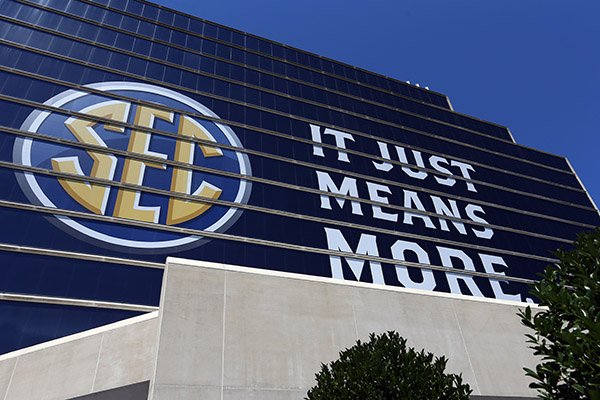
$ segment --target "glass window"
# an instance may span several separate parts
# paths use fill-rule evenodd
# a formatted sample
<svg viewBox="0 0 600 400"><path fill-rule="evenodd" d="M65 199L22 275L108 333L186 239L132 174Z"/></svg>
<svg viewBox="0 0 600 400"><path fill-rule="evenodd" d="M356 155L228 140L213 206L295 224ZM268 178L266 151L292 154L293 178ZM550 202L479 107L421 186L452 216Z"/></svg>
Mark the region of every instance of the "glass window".
<svg viewBox="0 0 600 400"><path fill-rule="evenodd" d="M216 55L222 58L227 59L229 60L231 57L231 48L228 46L223 45L221 44L217 44L217 50Z"/></svg>
<svg viewBox="0 0 600 400"><path fill-rule="evenodd" d="M48 49L58 54L65 55L69 54L72 44L72 42L64 38L58 37L54 37ZM42 44L37 44L38 46ZM31 43L34 45L36 44Z"/></svg>
<svg viewBox="0 0 600 400"><path fill-rule="evenodd" d="M273 63L273 67L272 71L277 74L281 75L285 75L286 74L286 70L285 63L278 61L274 61Z"/></svg>
<svg viewBox="0 0 600 400"><path fill-rule="evenodd" d="M242 82L244 81L244 68L238 66L232 65L229 67L231 68L230 75L231 78Z"/></svg>
<svg viewBox="0 0 600 400"><path fill-rule="evenodd" d="M281 58L283 59L285 55L284 48L281 46L276 44L272 44L272 48L273 54L274 57Z"/></svg>
<svg viewBox="0 0 600 400"><path fill-rule="evenodd" d="M87 61L89 54L90 49L89 46L81 43L74 43L68 55L71 57L85 61Z"/></svg>
<svg viewBox="0 0 600 400"><path fill-rule="evenodd" d="M218 27L217 36L218 39L228 42L231 42L232 40L232 34L230 30L226 28L222 27Z"/></svg>
<svg viewBox="0 0 600 400"><path fill-rule="evenodd" d="M235 48L231 48L231 59L236 62L240 63L244 63L245 59L245 55L243 51Z"/></svg>
<svg viewBox="0 0 600 400"><path fill-rule="evenodd" d="M237 45L240 46L244 46L245 40L244 35L240 33L236 32L231 32L232 34L232 40L231 38L232 43Z"/></svg>
<svg viewBox="0 0 600 400"><path fill-rule="evenodd" d="M137 15L142 15L143 9L143 4L135 0L128 0L125 9L128 12ZM122 6L122 5L117 6L117 8L123 7ZM121 3L121 0L119 0L119 3Z"/></svg>
<svg viewBox="0 0 600 400"><path fill-rule="evenodd" d="M157 43L153 42L151 46L150 55L155 58L160 59L165 59L167 54L168 48L167 46Z"/></svg>
<svg viewBox="0 0 600 400"><path fill-rule="evenodd" d="M183 61L183 65L189 68L197 69L199 66L200 60L200 56L197 55L192 53L187 52L185 53L184 54Z"/></svg>
<svg viewBox="0 0 600 400"><path fill-rule="evenodd" d="M197 86L197 75L186 71L182 72L181 84L185 87L192 90L195 90Z"/></svg>
<svg viewBox="0 0 600 400"><path fill-rule="evenodd" d="M214 94L219 96L228 97L229 95L229 84L226 82L218 80L214 80L214 87L213 92Z"/></svg>
<svg viewBox="0 0 600 400"><path fill-rule="evenodd" d="M174 13L165 9L159 9L158 17L158 21L165 24L170 25L172 25L174 20Z"/></svg>
<svg viewBox="0 0 600 400"><path fill-rule="evenodd" d="M181 31L173 30L171 32L170 42L177 45L184 46L186 45L187 35Z"/></svg>
<svg viewBox="0 0 600 400"><path fill-rule="evenodd" d="M82 24L80 29L78 33L78 36L82 38L94 41L97 41L97 36L100 34L101 30L100 30L95 27L88 24Z"/></svg>
<svg viewBox="0 0 600 400"><path fill-rule="evenodd" d="M111 30L105 29L103 29L99 31L97 42L111 46L115 45L114 44L117 36L117 33Z"/></svg>
<svg viewBox="0 0 600 400"><path fill-rule="evenodd" d="M96 21L103 21L104 17L108 12L104 10L102 10L96 7L89 6L86 11L84 17L89 20Z"/></svg>
<svg viewBox="0 0 600 400"><path fill-rule="evenodd" d="M77 15L84 15L88 6L88 5L81 3L77 1L67 1L69 2L65 2L66 8L64 10L70 14Z"/></svg>
<svg viewBox="0 0 600 400"><path fill-rule="evenodd" d="M120 33L118 33L117 36L115 43L115 46L121 49L128 50L132 50L133 48L134 42L134 38L131 36Z"/></svg>
<svg viewBox="0 0 600 400"><path fill-rule="evenodd" d="M256 67L260 66L259 65L259 56L255 54L251 53L246 53L246 59L245 63L248 65Z"/></svg>
<svg viewBox="0 0 600 400"><path fill-rule="evenodd" d="M253 37L246 36L246 47L249 49L254 50L258 50L259 42L257 38Z"/></svg>
<svg viewBox="0 0 600 400"><path fill-rule="evenodd" d="M150 78L158 80L162 80L165 72L165 67L161 65L159 65L155 63L148 63L146 72L146 76Z"/></svg>
<svg viewBox="0 0 600 400"><path fill-rule="evenodd" d="M167 42L170 40L171 30L165 27L157 25L155 30L154 37L156 39L158 39Z"/></svg>
<svg viewBox="0 0 600 400"><path fill-rule="evenodd" d="M189 30L193 32L198 34L202 34L204 27L205 24L201 21L193 18L190 20L189 29Z"/></svg>
<svg viewBox="0 0 600 400"><path fill-rule="evenodd" d="M216 61L212 59L204 57L200 59L200 68L201 70L206 72L213 73L215 72L216 65Z"/></svg>
<svg viewBox="0 0 600 400"><path fill-rule="evenodd" d="M137 38L134 41L133 47L133 51L137 53L142 55L147 56L150 54L151 44L152 43L148 41L143 39Z"/></svg>
<svg viewBox="0 0 600 400"><path fill-rule="evenodd" d="M174 25L179 28L183 29L188 30L189 26L190 19L186 16L179 14L175 14L174 21Z"/></svg>
<svg viewBox="0 0 600 400"><path fill-rule="evenodd" d="M142 15L143 17L156 21L158 17L158 10L154 5L148 4L144 4L143 6Z"/></svg>
<svg viewBox="0 0 600 400"><path fill-rule="evenodd" d="M230 74L230 64L223 62L216 62L216 71L215 69L216 74L220 76L229 78Z"/></svg>
<svg viewBox="0 0 600 400"><path fill-rule="evenodd" d="M192 49L196 51L201 51L202 39L199 38L191 35L187 35L186 47L190 49Z"/></svg>
<svg viewBox="0 0 600 400"><path fill-rule="evenodd" d="M110 67L121 71L122 70L127 70L128 60L129 62L129 57L125 55L117 53L112 53L110 60L108 64Z"/></svg>
<svg viewBox="0 0 600 400"><path fill-rule="evenodd" d="M102 22L107 25L115 27L120 27L123 17L124 16L115 12L107 12L105 15L104 19Z"/></svg>
<svg viewBox="0 0 600 400"><path fill-rule="evenodd" d="M58 29L56 30L65 34L74 35L78 32L79 28L79 24L74 21L70 19L64 18L62 18L60 23L56 29ZM51 27L54 28L56 27Z"/></svg>
<svg viewBox="0 0 600 400"><path fill-rule="evenodd" d="M145 75L146 68L147 62L133 57L129 59L129 64L127 68L127 72L139 75Z"/></svg>
<svg viewBox="0 0 600 400"><path fill-rule="evenodd" d="M260 78L261 74L260 74L256 71L248 69L246 69L245 72L245 82L254 85L259 85L260 83Z"/></svg>
<svg viewBox="0 0 600 400"><path fill-rule="evenodd" d="M168 53L167 60L172 63L177 64L179 65L183 63L183 59L184 53L183 51L172 47L170 47L168 51Z"/></svg>
<svg viewBox="0 0 600 400"><path fill-rule="evenodd" d="M205 53L213 55L216 53L216 43L208 40L204 40L202 43L202 52Z"/></svg>
<svg viewBox="0 0 600 400"><path fill-rule="evenodd" d="M155 25L145 21L140 21L137 31L138 34L149 37L154 37L155 31Z"/></svg>
<svg viewBox="0 0 600 400"><path fill-rule="evenodd" d="M216 38L217 34L217 27L211 24L206 23L204 26L203 30L203 34L208 37Z"/></svg>
<svg viewBox="0 0 600 400"><path fill-rule="evenodd" d="M272 70L273 64L273 60L269 58L265 57L260 57L259 62L259 66L261 69Z"/></svg>
<svg viewBox="0 0 600 400"><path fill-rule="evenodd" d="M293 62L297 62L297 56L295 51L289 48L284 48L284 59Z"/></svg>
<svg viewBox="0 0 600 400"><path fill-rule="evenodd" d="M120 27L125 30L132 32L136 32L138 28L139 22L139 20L133 18L128 16L124 16L121 24Z"/></svg>
<svg viewBox="0 0 600 400"><path fill-rule="evenodd" d="M182 71L181 70L170 67L166 67L165 70L164 80L168 83L170 83L175 85L179 85L181 81L181 75Z"/></svg>

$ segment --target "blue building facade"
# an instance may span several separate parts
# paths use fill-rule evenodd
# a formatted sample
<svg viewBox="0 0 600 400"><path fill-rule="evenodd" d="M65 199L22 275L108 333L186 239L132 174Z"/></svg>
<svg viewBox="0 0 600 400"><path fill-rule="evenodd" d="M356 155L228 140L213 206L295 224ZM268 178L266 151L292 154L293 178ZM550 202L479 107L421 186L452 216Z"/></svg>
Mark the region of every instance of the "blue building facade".
<svg viewBox="0 0 600 400"><path fill-rule="evenodd" d="M552 251L568 247L578 232L600 226L599 213L566 159L516 144L507 128L455 112L443 95L140 0L0 0L0 223L0 327L0 354L136 315L158 306L163 264L169 256L388 285L523 302L529 301L527 286L546 265L556 262Z"/></svg>

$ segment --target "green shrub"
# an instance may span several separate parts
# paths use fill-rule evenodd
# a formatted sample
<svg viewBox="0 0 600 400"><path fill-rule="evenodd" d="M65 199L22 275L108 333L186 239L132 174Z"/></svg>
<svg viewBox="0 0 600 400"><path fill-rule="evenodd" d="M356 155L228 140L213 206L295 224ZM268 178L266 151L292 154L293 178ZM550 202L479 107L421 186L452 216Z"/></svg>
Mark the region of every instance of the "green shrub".
<svg viewBox="0 0 600 400"><path fill-rule="evenodd" d="M445 374L447 360L443 357L435 357L432 353L418 352L406 346L406 339L391 331L380 335L370 334L370 340L364 343L359 340L353 347L340 352L339 359L328 365L323 364L320 371L316 375L317 384L309 390L306 399L311 400L389 400L393 399L430 400L468 400L471 390L468 384L463 384L461 375Z"/></svg>
<svg viewBox="0 0 600 400"><path fill-rule="evenodd" d="M592 232L579 235L572 251L559 250L556 254L561 263L546 268L543 278L532 287L531 294L538 298L540 304L548 308L537 313L532 313L530 307L519 313L523 324L535 332L527 335L527 342L541 360L535 370L525 369L527 374L536 380L529 386L538 390L540 398L551 400L574 400L585 399L600 400L600 229Z"/></svg>

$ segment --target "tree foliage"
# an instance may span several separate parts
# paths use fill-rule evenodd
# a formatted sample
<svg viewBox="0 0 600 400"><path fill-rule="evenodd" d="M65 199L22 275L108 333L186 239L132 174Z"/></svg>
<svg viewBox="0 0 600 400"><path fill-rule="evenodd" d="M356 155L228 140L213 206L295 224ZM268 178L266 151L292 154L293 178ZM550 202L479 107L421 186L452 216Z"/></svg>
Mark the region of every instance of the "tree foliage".
<svg viewBox="0 0 600 400"><path fill-rule="evenodd" d="M542 279L533 286L531 292L546 309L533 314L529 306L519 313L523 324L535 332L527 335L527 342L541 360L535 370L525 369L527 374L536 380L529 386L538 390L540 398L551 400L574 400L585 399L600 400L600 229L596 231L579 235L571 251L559 250L556 254L561 263L546 268Z"/></svg>
<svg viewBox="0 0 600 400"><path fill-rule="evenodd" d="M306 400L387 400L391 399L434 400L438 399L451 400L467 400L471 391L469 385L463 383L460 375L444 373L447 361L444 357L435 357L432 353L418 352L406 346L406 339L400 337L398 333L391 331L380 335L370 334L370 340L364 343L359 340L353 347L340 352L339 359L327 365L323 364L320 371L316 375L317 385L308 391Z"/></svg>

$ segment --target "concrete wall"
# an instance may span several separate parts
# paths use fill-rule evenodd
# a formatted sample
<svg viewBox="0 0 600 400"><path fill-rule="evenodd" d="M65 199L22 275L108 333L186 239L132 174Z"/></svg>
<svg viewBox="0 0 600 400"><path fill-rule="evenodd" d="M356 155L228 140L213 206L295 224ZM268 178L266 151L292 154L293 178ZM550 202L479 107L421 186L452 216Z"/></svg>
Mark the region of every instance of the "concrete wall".
<svg viewBox="0 0 600 400"><path fill-rule="evenodd" d="M529 397L536 395L528 387L529 380L522 371L523 366L533 367L536 363L525 343L525 331L516 315L520 304L386 287L193 261L169 259L164 279L159 320L158 356L150 388L150 396L153 400L220 399L302 399L314 382L314 375L321 363L336 359L339 351L353 345L357 339L366 339L369 333L395 330L408 339L410 345L449 357L449 371L461 374L472 387L475 395Z"/></svg>
<svg viewBox="0 0 600 400"><path fill-rule="evenodd" d="M9 400L61 400L129 385L149 380L153 371L158 324L157 311L41 344L0 356L0 399Z"/></svg>

